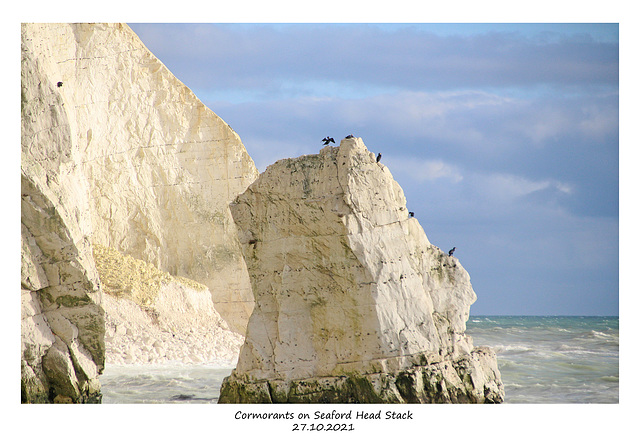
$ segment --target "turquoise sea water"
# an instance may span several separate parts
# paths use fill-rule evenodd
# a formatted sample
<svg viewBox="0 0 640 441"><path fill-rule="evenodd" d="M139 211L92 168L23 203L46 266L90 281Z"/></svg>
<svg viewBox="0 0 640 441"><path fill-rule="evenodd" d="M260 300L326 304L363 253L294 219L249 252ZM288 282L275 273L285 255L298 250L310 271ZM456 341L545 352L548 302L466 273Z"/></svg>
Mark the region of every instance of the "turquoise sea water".
<svg viewBox="0 0 640 441"><path fill-rule="evenodd" d="M499 367L505 387L505 403L619 403L619 317L498 316L480 317L472 316L467 323L467 334L473 336L474 346L491 346L497 353Z"/></svg>
<svg viewBox="0 0 640 441"><path fill-rule="evenodd" d="M472 336L475 346L490 346L496 351L500 370L505 387L506 403L619 403L619 333L617 317L572 317L488 316L472 316L467 323L467 334ZM104 403L217 403L221 381L231 372L231 368L208 365L189 365L177 364L149 366L116 366L108 364L101 379Z"/></svg>

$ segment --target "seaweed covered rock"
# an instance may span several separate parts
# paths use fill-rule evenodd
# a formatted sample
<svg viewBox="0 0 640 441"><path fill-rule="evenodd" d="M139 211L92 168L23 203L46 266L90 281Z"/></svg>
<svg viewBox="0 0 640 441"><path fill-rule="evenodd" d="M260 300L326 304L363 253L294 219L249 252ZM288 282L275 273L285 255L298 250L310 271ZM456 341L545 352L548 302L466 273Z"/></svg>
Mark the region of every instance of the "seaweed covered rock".
<svg viewBox="0 0 640 441"><path fill-rule="evenodd" d="M369 152L360 138L343 139L339 147L325 147L319 154L278 161L267 169L231 206L256 300L236 369L223 381L220 403L276 403L295 402L318 403L500 403L505 396L494 352L488 348L475 348L465 332L470 306L476 299L468 274L458 260L431 244L416 219L408 215L404 193L387 168Z"/></svg>

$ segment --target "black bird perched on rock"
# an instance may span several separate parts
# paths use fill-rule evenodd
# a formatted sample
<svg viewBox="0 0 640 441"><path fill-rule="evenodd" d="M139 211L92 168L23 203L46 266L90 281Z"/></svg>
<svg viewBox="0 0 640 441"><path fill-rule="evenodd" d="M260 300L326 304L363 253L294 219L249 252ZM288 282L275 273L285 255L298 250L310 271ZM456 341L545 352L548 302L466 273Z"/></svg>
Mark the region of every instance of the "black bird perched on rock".
<svg viewBox="0 0 640 441"><path fill-rule="evenodd" d="M383 154L379 153L376 159L376 162L380 162L382 155Z"/></svg>
<svg viewBox="0 0 640 441"><path fill-rule="evenodd" d="M409 212L409 216L412 217L414 217L414 212Z"/></svg>
<svg viewBox="0 0 640 441"><path fill-rule="evenodd" d="M456 247L453 247L449 252L449 256L452 256L454 252L456 249Z"/></svg>
<svg viewBox="0 0 640 441"><path fill-rule="evenodd" d="M328 145L330 143L335 143L334 139L329 137L325 137L322 141L325 143L322 145Z"/></svg>
<svg viewBox="0 0 640 441"><path fill-rule="evenodd" d="M60 81L61 82L57 82L57 87L62 87L63 83Z"/></svg>
<svg viewBox="0 0 640 441"><path fill-rule="evenodd" d="M349 139L354 138L354 135L352 134L350 134L346 136L345 139Z"/></svg>

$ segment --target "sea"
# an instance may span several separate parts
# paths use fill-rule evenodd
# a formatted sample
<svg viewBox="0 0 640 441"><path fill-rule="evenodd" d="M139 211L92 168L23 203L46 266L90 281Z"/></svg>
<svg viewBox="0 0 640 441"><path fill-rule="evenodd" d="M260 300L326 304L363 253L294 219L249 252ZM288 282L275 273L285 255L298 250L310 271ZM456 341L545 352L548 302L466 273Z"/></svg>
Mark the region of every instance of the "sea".
<svg viewBox="0 0 640 441"><path fill-rule="evenodd" d="M619 403L619 317L539 316L471 316L467 323L467 335L471 335L475 346L490 346L495 350L505 390L505 403L551 404L598 403ZM107 364L101 379L104 404L162 403L166 404L217 403L222 380L230 374L232 367L213 364L111 365Z"/></svg>
<svg viewBox="0 0 640 441"><path fill-rule="evenodd" d="M467 334L473 336L474 346L490 346L495 350L505 390L505 403L551 404L600 403L619 403L619 317L540 316L471 316L467 324Z"/></svg>

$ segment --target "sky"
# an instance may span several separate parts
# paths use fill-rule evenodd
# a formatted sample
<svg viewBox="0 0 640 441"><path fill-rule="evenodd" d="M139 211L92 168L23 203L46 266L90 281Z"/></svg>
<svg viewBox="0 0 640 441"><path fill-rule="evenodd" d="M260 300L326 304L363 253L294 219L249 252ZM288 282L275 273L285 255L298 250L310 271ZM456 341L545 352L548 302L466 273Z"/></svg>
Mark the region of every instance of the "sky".
<svg viewBox="0 0 640 441"><path fill-rule="evenodd" d="M209 107L237 132L261 172L278 159L318 153L325 135L333 137L337 143L349 133L362 138L370 151L383 153L383 161L404 190L408 206L423 227L431 243L446 251L455 246L455 255L469 274L478 299L471 309L473 315L619 315L619 30L617 24L423 24L400 23L386 24L259 23L249 24L129 24L148 48Z"/></svg>

